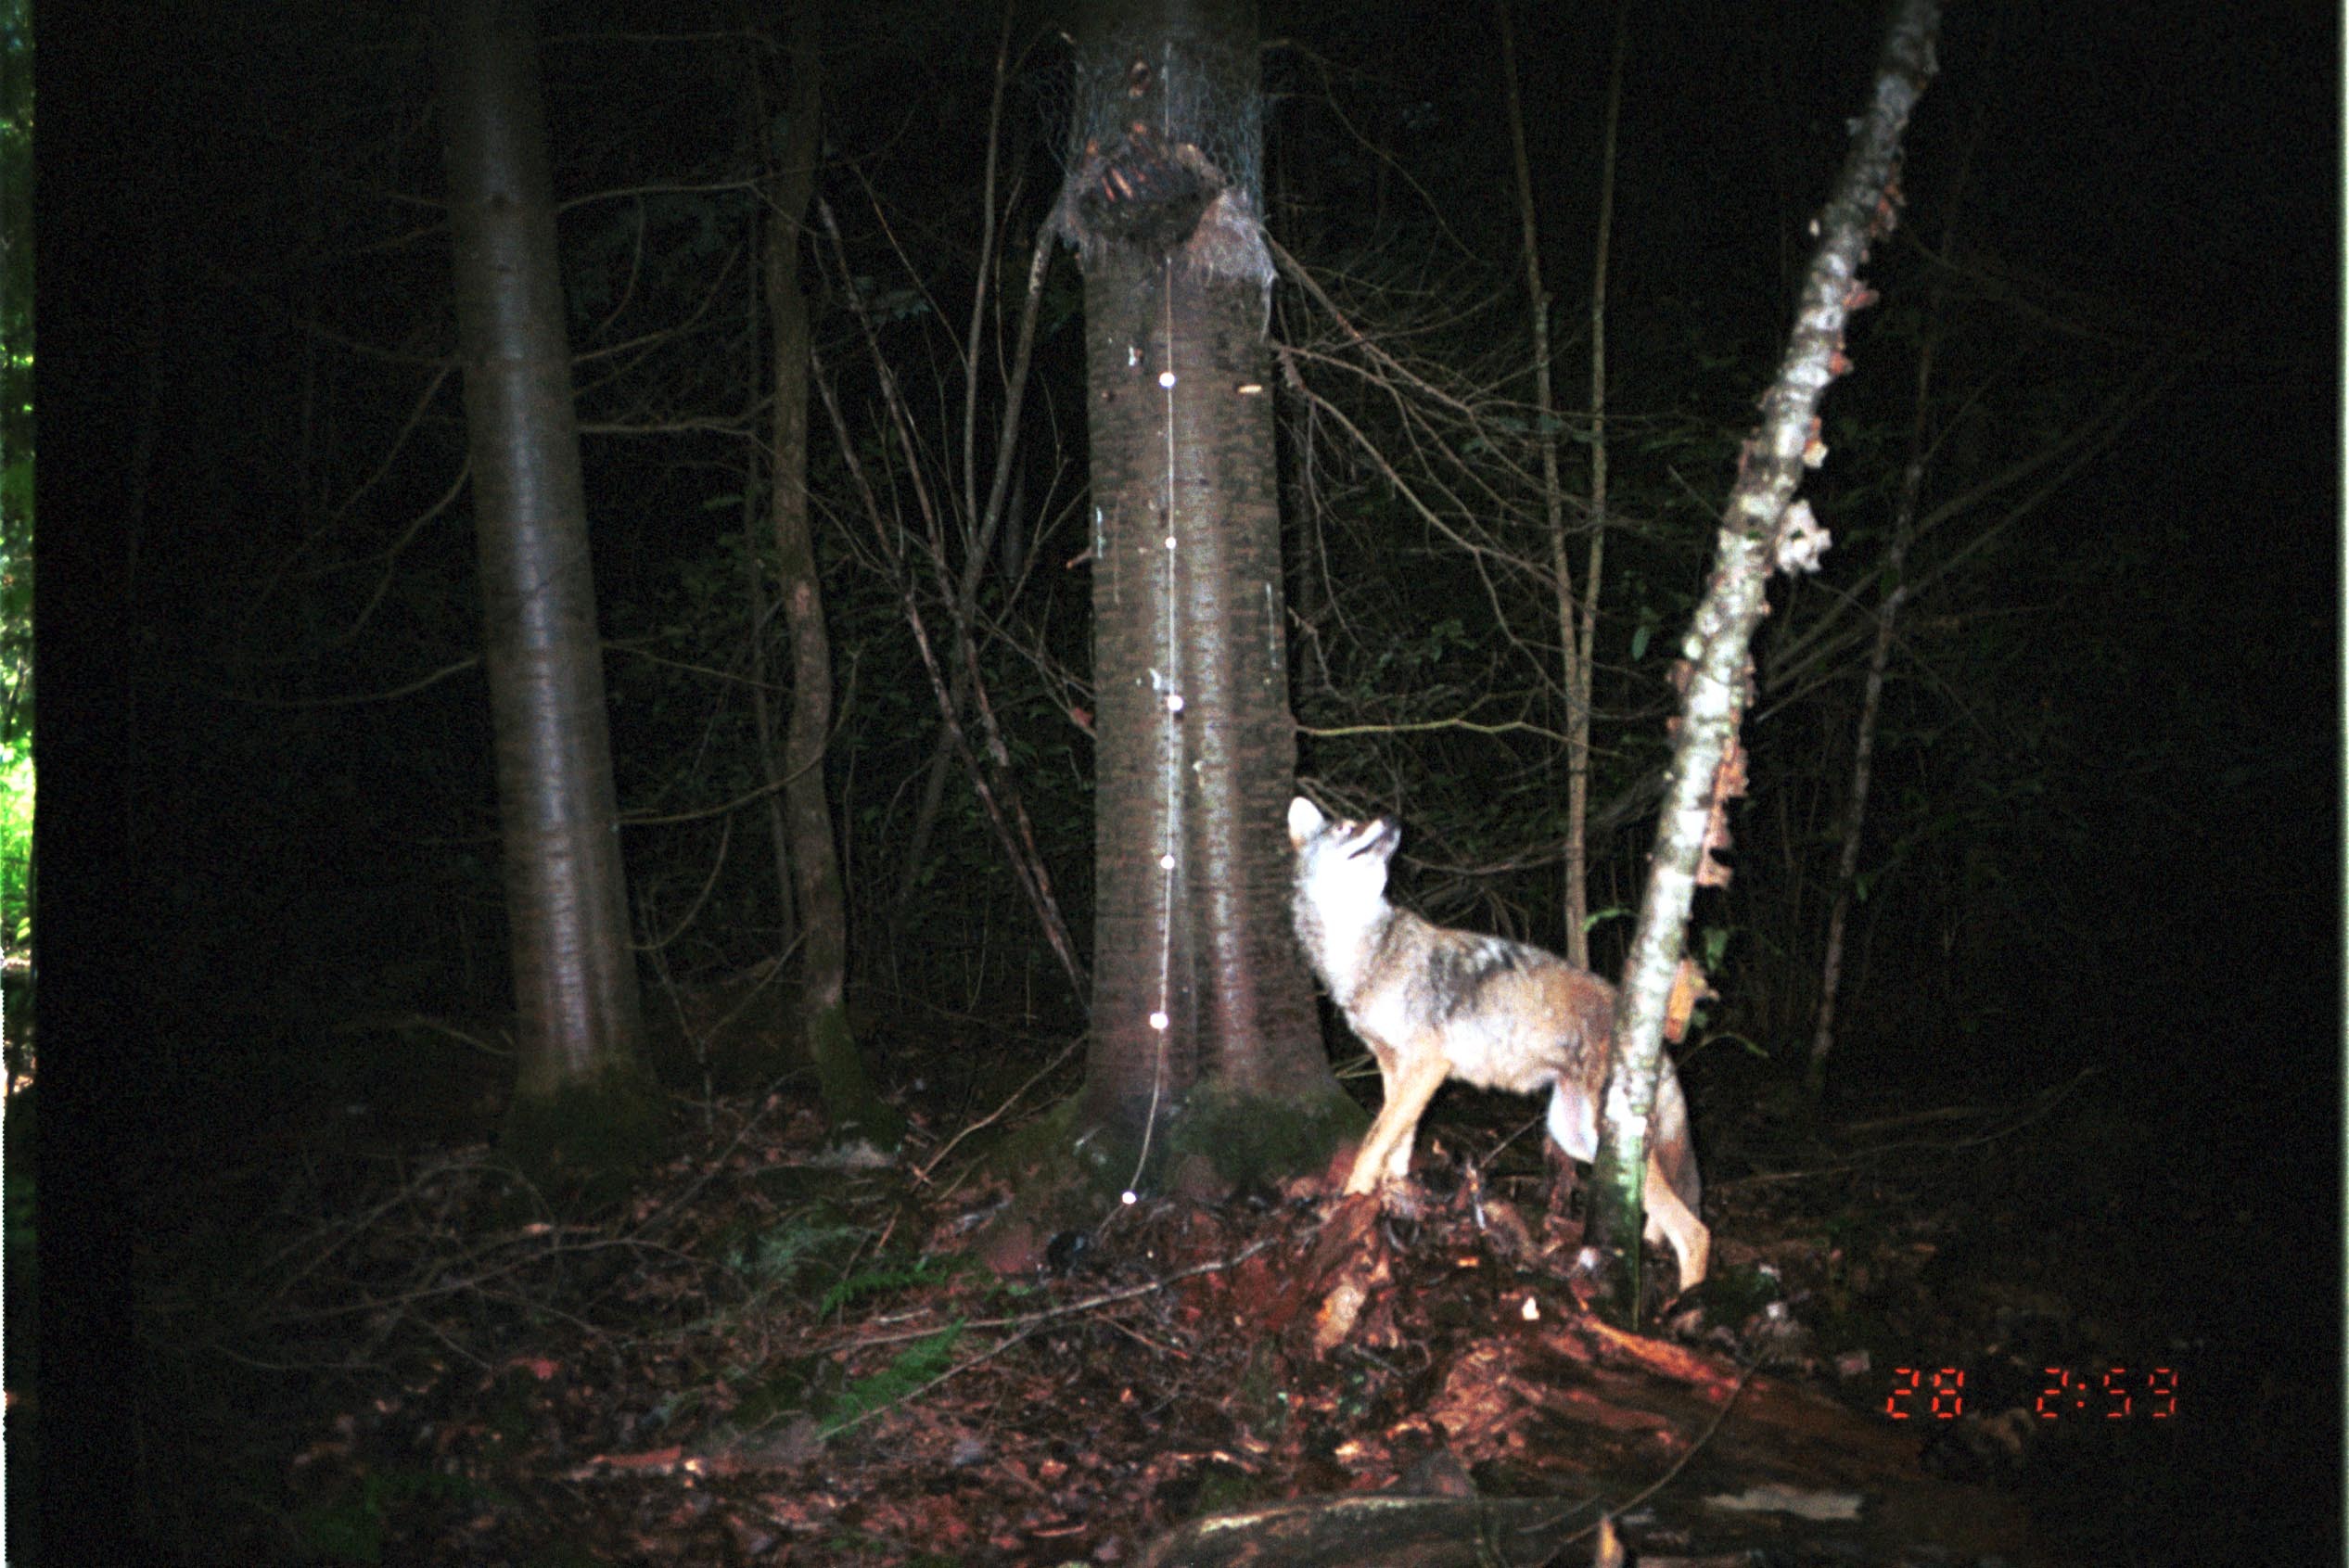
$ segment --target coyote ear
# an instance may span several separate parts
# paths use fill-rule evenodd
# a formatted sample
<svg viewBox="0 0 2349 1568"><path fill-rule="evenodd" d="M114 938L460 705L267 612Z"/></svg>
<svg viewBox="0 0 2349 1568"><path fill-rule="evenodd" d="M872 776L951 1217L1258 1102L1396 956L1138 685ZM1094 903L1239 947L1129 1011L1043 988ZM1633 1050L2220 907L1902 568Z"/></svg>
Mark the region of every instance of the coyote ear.
<svg viewBox="0 0 2349 1568"><path fill-rule="evenodd" d="M1309 800L1299 797L1294 798L1288 811L1287 822L1293 848L1301 848L1306 841L1321 831L1326 822L1322 814Z"/></svg>

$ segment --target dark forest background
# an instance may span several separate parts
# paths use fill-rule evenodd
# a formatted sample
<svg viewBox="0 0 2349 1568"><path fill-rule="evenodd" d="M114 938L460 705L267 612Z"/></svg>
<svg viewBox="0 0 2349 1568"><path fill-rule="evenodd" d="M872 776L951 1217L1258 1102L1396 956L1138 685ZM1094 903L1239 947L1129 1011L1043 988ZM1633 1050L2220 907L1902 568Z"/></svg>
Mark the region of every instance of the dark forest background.
<svg viewBox="0 0 2349 1568"><path fill-rule="evenodd" d="M1835 545L1818 577L1774 587L1747 737L1754 786L1734 818L1736 879L1699 905L1717 1000L1679 1055L1704 1144L1708 1125L1798 1080L1818 975L1873 607L1912 424L1931 433L1877 745L1830 1103L1845 1109L2022 1098L2094 1067L2075 1155L2121 1191L2160 1179L2236 1193L2289 1242L2253 1256L2193 1234L2144 1263L2205 1294L2273 1304L2264 1356L2330 1377L2338 1312L2340 711L2337 12L2173 1L2117 8L1962 3L1949 7L1941 71L1910 133L1899 233L1876 248L1853 370L1827 397L1829 457L1806 491ZM424 1013L490 1032L511 1001L426 33L409 8L308 5L77 7L41 14L39 657L43 1324L61 1380L83 1376L89 1410L149 1387L131 1345L147 1269L257 1200L212 1179L367 1106L372 1115L461 1115L497 1087L479 1054L440 1040L389 1053L382 1021ZM1325 799L1401 815L1403 899L1434 918L1562 946L1554 605L1545 596L1528 336L1494 15L1485 6L1268 4L1265 194L1271 233L1323 295L1284 278L1270 330L1313 399L1281 401L1293 702L1302 771ZM760 387L744 185L760 133L743 89L756 46L729 8L580 4L541 17L618 790L650 1018L786 944L747 713L743 451ZM1611 973L1653 826L1669 664L1700 584L1738 443L1781 352L1807 227L1839 160L1880 36L1875 7L1851 4L1635 6L1626 63L1608 332L1614 527L1597 633L1593 966ZM917 460L951 481L961 462L961 369L975 287L1014 298L1058 188L1070 105L1067 51L1045 11L1018 12L999 170L989 186L987 111L1002 15L993 6L837 6L824 45L825 154L839 264L811 265L818 350L864 456L912 501L851 297L922 424ZM956 764L916 835L939 740L905 596L937 606L920 554L878 549L850 506L838 447L819 421L812 480L838 728L825 771L849 877L852 977L868 1070L888 1092L933 1090L941 1067L920 1049L941 1017L1000 1028L1002 1062L962 1062L972 1084L1027 1077L1083 1029L1083 1017ZM1080 944L1090 929L1091 782L1082 325L1078 273L1064 252L1048 275L1008 537L983 567L981 662L1011 772ZM1530 158L1569 429L1587 386L1585 329L1611 11L1535 6L1516 13ZM993 425L1002 327L989 306L976 416ZM1919 345L1937 345L1920 414Z"/></svg>

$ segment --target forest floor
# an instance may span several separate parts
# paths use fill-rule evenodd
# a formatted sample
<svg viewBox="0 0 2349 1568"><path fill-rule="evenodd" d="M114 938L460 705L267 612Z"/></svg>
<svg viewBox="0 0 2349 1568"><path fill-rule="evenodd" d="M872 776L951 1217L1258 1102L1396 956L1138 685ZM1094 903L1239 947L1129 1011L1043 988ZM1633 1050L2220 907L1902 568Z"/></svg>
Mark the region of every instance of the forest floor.
<svg viewBox="0 0 2349 1568"><path fill-rule="evenodd" d="M189 1373L191 1437L216 1452L235 1560L358 1563L977 1564L1270 1562L1591 1562L1602 1512L1645 1562L2289 1562L2325 1543L2339 1500L2321 1476L2279 1513L2235 1511L2213 1477L2253 1472L2287 1487L2339 1410L2260 1285L2293 1242L2272 1205L2214 1179L2078 1079L2026 1100L1807 1120L1730 1069L1694 1075L1715 1277L1640 1340L1603 1329L1584 1308L1569 1269L1580 1220L1552 1212L1537 1103L1449 1089L1422 1133L1423 1210L1411 1219L1339 1215L1315 1181L1218 1205L1154 1198L990 1269L974 1244L1010 1196L958 1132L1015 1125L1074 1082L1048 1077L1015 1105L977 1101L975 1060L1046 1060L1057 1046L948 1022L890 1047L913 1131L896 1161L864 1163L827 1151L811 1097L789 1090L696 1103L684 1151L629 1211L595 1226L495 1221L502 1186L480 1142L394 1150L347 1138L312 1145L269 1217L247 1216L270 1261L196 1315L274 1417L207 1417L204 1375ZM1370 1302L1342 1343L1316 1346L1320 1278L1339 1224L1380 1256ZM1290 1499L1431 1498L1349 1549L1342 1508L1300 1527ZM1263 1531L1203 1532L1195 1521L1236 1510Z"/></svg>

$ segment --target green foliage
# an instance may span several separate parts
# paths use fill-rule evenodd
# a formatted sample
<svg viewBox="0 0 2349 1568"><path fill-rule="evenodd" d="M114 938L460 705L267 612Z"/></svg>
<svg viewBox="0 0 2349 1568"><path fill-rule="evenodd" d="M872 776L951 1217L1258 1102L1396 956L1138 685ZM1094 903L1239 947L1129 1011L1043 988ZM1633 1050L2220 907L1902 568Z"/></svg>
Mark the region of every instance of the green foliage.
<svg viewBox="0 0 2349 1568"><path fill-rule="evenodd" d="M32 877L35 784L29 735L15 743L0 742L0 947L19 950L30 939L32 905Z"/></svg>
<svg viewBox="0 0 2349 1568"><path fill-rule="evenodd" d="M1445 659L1447 653L1473 651L1475 645L1462 618L1449 616L1433 623L1418 633L1391 641L1375 656L1372 668L1374 677L1409 681L1418 680Z"/></svg>
<svg viewBox="0 0 2349 1568"><path fill-rule="evenodd" d="M948 1370L966 1329L958 1319L941 1330L912 1344L881 1371L849 1383L820 1422L826 1436L854 1426L912 1396Z"/></svg>
<svg viewBox="0 0 2349 1568"><path fill-rule="evenodd" d="M297 1536L310 1554L334 1563L381 1563L389 1527L395 1511L417 1503L470 1503L504 1500L498 1493L462 1475L421 1470L368 1472L363 1479L358 1495L324 1501L300 1513L294 1523Z"/></svg>
<svg viewBox="0 0 2349 1568"><path fill-rule="evenodd" d="M1636 916L1636 908L1621 905L1615 905L1591 911L1584 919L1584 928L1587 933L1608 922Z"/></svg>
<svg viewBox="0 0 2349 1568"><path fill-rule="evenodd" d="M727 1266L756 1285L771 1289L788 1288L810 1269L820 1267L836 1271L843 1261L869 1234L864 1228L839 1221L829 1205L786 1217L782 1222L733 1240L722 1254Z"/></svg>
<svg viewBox="0 0 2349 1568"><path fill-rule="evenodd" d="M10 0L0 19L0 947L18 950L29 940L32 913L31 832L33 816L32 543L34 516L32 386L33 343L32 155L33 126L32 32L23 0Z"/></svg>
<svg viewBox="0 0 2349 1568"><path fill-rule="evenodd" d="M905 1264L877 1265L854 1271L827 1289L817 1305L820 1317L863 1297L915 1287L937 1284L978 1267L975 1259L965 1254L948 1256L925 1256Z"/></svg>

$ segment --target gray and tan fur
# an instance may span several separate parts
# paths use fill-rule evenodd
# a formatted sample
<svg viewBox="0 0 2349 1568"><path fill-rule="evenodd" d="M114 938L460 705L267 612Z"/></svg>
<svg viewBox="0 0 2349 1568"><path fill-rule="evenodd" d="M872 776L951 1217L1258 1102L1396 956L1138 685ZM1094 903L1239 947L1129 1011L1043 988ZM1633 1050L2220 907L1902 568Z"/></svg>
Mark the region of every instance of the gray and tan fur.
<svg viewBox="0 0 2349 1568"><path fill-rule="evenodd" d="M1575 1160L1590 1161L1597 1149L1597 1109L1607 1066L1615 988L1545 950L1500 937L1439 927L1387 900L1385 886L1400 831L1391 820L1332 821L1301 797L1289 808L1289 832L1297 855L1294 913L1296 933L1313 967L1380 1067L1385 1097L1345 1186L1347 1194L1371 1192L1407 1175L1417 1122L1447 1078L1518 1093L1552 1092L1546 1124L1553 1140ZM1668 1059L1662 1069L1652 1115L1643 1201L1646 1240L1672 1248L1684 1292L1706 1274L1710 1234L1696 1214L1702 1192L1682 1092Z"/></svg>

